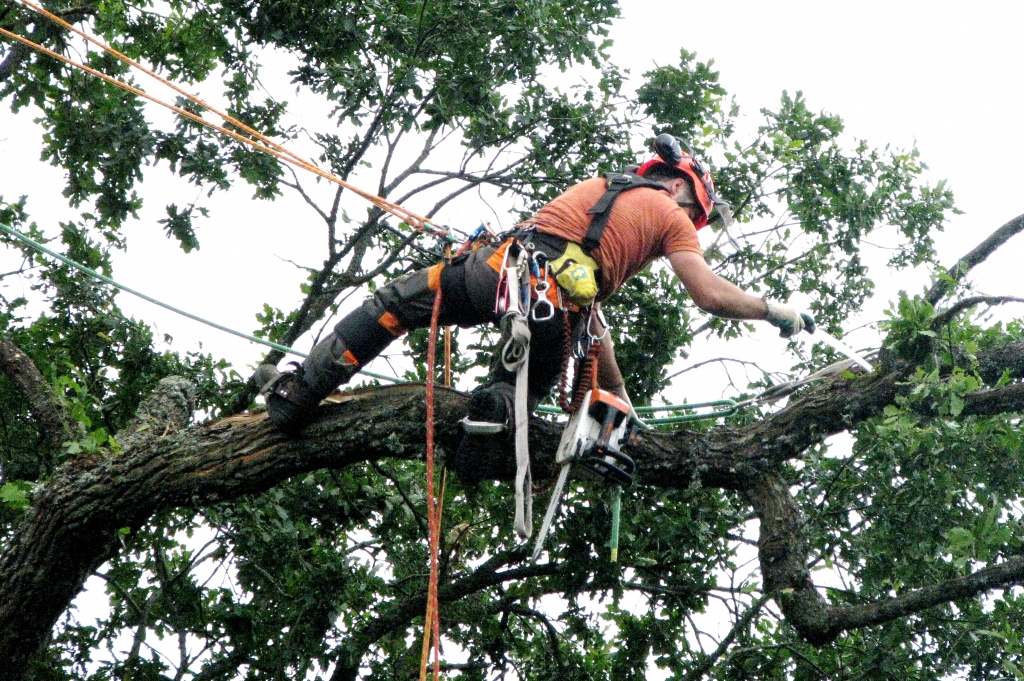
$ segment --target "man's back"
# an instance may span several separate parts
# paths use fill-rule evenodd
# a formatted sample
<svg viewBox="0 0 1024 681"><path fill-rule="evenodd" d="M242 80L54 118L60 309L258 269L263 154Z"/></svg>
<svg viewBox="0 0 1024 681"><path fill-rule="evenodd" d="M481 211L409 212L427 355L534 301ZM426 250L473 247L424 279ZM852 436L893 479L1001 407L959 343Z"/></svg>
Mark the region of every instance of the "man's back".
<svg viewBox="0 0 1024 681"><path fill-rule="evenodd" d="M628 279L655 259L679 251L702 253L694 226L683 208L679 207L665 192L646 186L622 192L613 205L599 246L592 254L601 269L601 289L598 300L606 299ZM587 213L606 192L606 180L594 177L572 187L538 211L532 221L539 231L581 244L593 217Z"/></svg>

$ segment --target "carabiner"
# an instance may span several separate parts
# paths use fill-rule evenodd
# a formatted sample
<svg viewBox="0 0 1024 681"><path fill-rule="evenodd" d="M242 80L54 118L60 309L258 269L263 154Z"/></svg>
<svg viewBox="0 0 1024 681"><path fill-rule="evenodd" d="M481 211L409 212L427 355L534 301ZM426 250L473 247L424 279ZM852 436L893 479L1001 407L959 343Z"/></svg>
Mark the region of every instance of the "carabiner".
<svg viewBox="0 0 1024 681"><path fill-rule="evenodd" d="M494 313L498 318L502 317L513 307L513 300L510 293L508 270L502 269L499 273L499 278L496 293Z"/></svg>
<svg viewBox="0 0 1024 681"><path fill-rule="evenodd" d="M526 258L525 253L521 248L516 256L511 256L510 252L516 244L509 244L505 251L499 275L499 280L496 294L495 311L496 316L501 317L511 313L522 314L528 309L529 297L528 277L525 278L527 283L524 287L521 283L522 276L526 271Z"/></svg>
<svg viewBox="0 0 1024 681"><path fill-rule="evenodd" d="M549 272L549 266L545 260L543 268L539 267L535 257L532 262L536 281L534 288L534 294L536 299L532 307L530 315L531 319L536 322L540 322L547 321L553 318L555 314L555 307L547 297L547 292L550 288L550 284L548 280ZM546 314L537 312L539 308L545 310Z"/></svg>
<svg viewBox="0 0 1024 681"><path fill-rule="evenodd" d="M595 304L591 308L586 327L586 335L590 338L592 342L597 342L604 339L608 332L608 326L603 314ZM595 318L603 329L599 336L593 333L592 327Z"/></svg>
<svg viewBox="0 0 1024 681"><path fill-rule="evenodd" d="M581 334L577 339L572 351L573 359L582 360L588 356L593 343L590 336L586 334Z"/></svg>
<svg viewBox="0 0 1024 681"><path fill-rule="evenodd" d="M555 307L542 293L534 303L530 315L531 320L537 322L543 322L552 319L555 315ZM546 314L537 312L540 307L546 310Z"/></svg>

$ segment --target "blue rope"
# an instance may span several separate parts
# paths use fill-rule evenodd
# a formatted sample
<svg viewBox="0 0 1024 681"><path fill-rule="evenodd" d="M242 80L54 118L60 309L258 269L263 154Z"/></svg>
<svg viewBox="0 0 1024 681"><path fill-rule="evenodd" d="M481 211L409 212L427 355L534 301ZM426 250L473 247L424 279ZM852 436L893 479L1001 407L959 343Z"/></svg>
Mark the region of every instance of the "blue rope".
<svg viewBox="0 0 1024 681"><path fill-rule="evenodd" d="M0 231L20 240L34 249L50 256L101 281L165 309L221 331L285 353L305 358L307 354L283 345L232 329L175 307L126 286L90 268L51 250L22 233L1 222ZM701 414L692 413L684 415L644 420L648 424L670 424L717 418L732 415L739 406L735 401L726 399L700 403L642 407L636 407L637 414L664 411L675 411L690 410L703 407L716 407L713 411ZM408 381L360 369L360 373L369 377L396 383L410 383ZM558 414L564 413L557 407L541 406L536 410L541 413Z"/></svg>
<svg viewBox="0 0 1024 681"><path fill-rule="evenodd" d="M0 223L0 231L18 239L38 251L48 255L86 274L126 292L170 311L224 332L279 351L305 358L307 354L296 350L290 347L235 330L180 309L144 294L120 283L90 268L51 250L22 233L3 223ZM363 370L363 374L370 377L398 383L406 383L407 381Z"/></svg>

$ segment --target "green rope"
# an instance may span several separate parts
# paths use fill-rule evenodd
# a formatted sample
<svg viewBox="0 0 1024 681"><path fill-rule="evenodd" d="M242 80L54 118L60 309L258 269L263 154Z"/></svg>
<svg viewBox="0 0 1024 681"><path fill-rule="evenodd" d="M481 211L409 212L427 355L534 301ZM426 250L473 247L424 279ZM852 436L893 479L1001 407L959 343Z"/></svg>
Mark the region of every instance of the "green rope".
<svg viewBox="0 0 1024 681"><path fill-rule="evenodd" d="M615 485L612 490L611 517L611 530L609 542L610 552L610 562L614 563L618 561L619 538L620 529L621 503L622 489L619 485Z"/></svg>
<svg viewBox="0 0 1024 681"><path fill-rule="evenodd" d="M710 412L698 414L694 413L650 419L645 419L644 423L650 425L669 424L690 422L729 416L735 413L740 405L732 399L713 400L714 401L658 406L643 406L634 408L638 415L669 411L677 412L682 411L689 411L709 407L721 407ZM543 405L537 408L537 412L556 415L565 413L560 407Z"/></svg>
<svg viewBox="0 0 1024 681"><path fill-rule="evenodd" d="M203 318L158 300L122 284L90 268L51 250L22 233L3 223L0 223L0 231L20 240L34 249L50 256L86 274L151 303L175 313L227 333L282 352L305 358L307 354L286 346L229 328L215 322ZM398 383L406 383L407 381L363 370L363 374L370 377Z"/></svg>

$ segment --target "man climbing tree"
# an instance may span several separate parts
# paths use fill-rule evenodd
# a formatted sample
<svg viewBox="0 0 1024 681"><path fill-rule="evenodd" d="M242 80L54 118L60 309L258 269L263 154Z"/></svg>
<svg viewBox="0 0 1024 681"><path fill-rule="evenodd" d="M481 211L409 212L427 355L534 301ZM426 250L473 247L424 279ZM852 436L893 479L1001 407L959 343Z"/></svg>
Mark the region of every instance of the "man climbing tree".
<svg viewBox="0 0 1024 681"><path fill-rule="evenodd" d="M598 339L606 335L597 307L617 291L623 283L659 257L665 257L695 303L705 312L731 319L765 319L779 328L786 339L805 329L814 330L813 318L788 306L753 297L714 273L703 258L696 232L708 224L716 206L728 208L715 194L711 176L703 166L680 148L680 141L664 133L655 141L660 155L628 174L588 180L573 187L542 208L507 239L491 245L466 243L472 250L450 262L406 275L377 290L369 301L340 321L295 371L280 374L274 365L262 365L256 379L266 397L271 420L285 432L296 432L310 416L313 408L340 384L345 383L401 334L429 325L437 289L441 290L440 324L466 326L500 321L510 304L501 297L518 296L519 280L504 264L525 248L534 271L528 315L533 351L529 367L530 412L549 394L558 378L570 345L580 338ZM499 354L492 361L489 381L474 393L468 418L480 431L491 430L487 424L506 426L515 392L515 374L504 367ZM599 383L629 402L624 381L616 362L612 344L605 344L599 357ZM466 461L485 444L468 438L458 459ZM498 347L504 348L511 339L507 326Z"/></svg>

